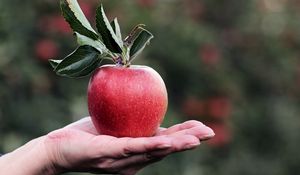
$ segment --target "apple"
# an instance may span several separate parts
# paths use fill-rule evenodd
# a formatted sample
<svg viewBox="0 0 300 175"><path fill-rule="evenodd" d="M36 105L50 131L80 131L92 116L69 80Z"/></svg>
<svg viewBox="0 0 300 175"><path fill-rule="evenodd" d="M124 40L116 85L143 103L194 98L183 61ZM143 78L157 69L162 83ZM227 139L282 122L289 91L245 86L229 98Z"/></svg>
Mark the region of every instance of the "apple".
<svg viewBox="0 0 300 175"><path fill-rule="evenodd" d="M50 19L49 26L50 24L49 28L53 30L52 31L64 34L68 34L71 33L70 27L69 27L67 22L60 16L54 16Z"/></svg>
<svg viewBox="0 0 300 175"><path fill-rule="evenodd" d="M142 137L153 136L161 123L162 122L167 109L168 101L166 87L162 78L156 71L149 67L133 65L129 67L114 65L106 65L99 68L93 73L88 86L88 109L93 122L96 128L99 133L119 137Z"/></svg>
<svg viewBox="0 0 300 175"><path fill-rule="evenodd" d="M204 113L205 107L204 102L194 97L188 97L183 104L182 107L183 112L190 117L197 117L195 116L199 117L203 115Z"/></svg>
<svg viewBox="0 0 300 175"><path fill-rule="evenodd" d="M45 31L46 30L51 33L60 34L65 34L63 35L69 34L67 35L71 34L71 30L68 24L64 19L63 17L56 15L52 16L47 16L41 17L38 23L38 26L41 31Z"/></svg>
<svg viewBox="0 0 300 175"><path fill-rule="evenodd" d="M92 19L92 18L94 15L92 9L92 4L86 1L80 1L79 4L83 12L87 18L88 19Z"/></svg>
<svg viewBox="0 0 300 175"><path fill-rule="evenodd" d="M219 49L218 50L217 46L209 44L205 44L204 46L200 47L199 52L199 56L202 61L205 65L211 66L215 66L216 65L220 62L221 58L221 55Z"/></svg>
<svg viewBox="0 0 300 175"><path fill-rule="evenodd" d="M209 116L214 117L212 118L217 118L222 119L226 118L230 116L232 109L230 108L232 108L230 100L226 97L213 97L209 99L207 103L208 108L208 112Z"/></svg>
<svg viewBox="0 0 300 175"><path fill-rule="evenodd" d="M41 39L43 40L38 41L36 45L35 46L35 53L38 58L43 61L48 61L48 59L57 57L57 56L59 53L59 49L57 45L54 41L47 39Z"/></svg>

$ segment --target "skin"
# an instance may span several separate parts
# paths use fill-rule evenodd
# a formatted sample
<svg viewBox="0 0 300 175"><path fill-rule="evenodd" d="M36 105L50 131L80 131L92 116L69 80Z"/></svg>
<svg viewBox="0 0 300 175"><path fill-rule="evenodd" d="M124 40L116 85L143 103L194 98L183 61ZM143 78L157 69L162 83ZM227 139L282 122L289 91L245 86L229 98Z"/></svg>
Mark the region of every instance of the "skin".
<svg viewBox="0 0 300 175"><path fill-rule="evenodd" d="M61 129L54 131L46 135L31 141L18 149L0 158L0 170L1 174L27 175L56 175L67 172L87 172L101 174L110 173L108 174L134 175L140 170L148 165L158 161L169 155L174 153L193 149L200 145L200 141L209 139L214 136L214 132L208 127L197 121L190 121L167 128L161 128L157 130L156 135L152 137L130 138L118 138L106 135L99 135L92 123L90 117L86 117Z"/></svg>

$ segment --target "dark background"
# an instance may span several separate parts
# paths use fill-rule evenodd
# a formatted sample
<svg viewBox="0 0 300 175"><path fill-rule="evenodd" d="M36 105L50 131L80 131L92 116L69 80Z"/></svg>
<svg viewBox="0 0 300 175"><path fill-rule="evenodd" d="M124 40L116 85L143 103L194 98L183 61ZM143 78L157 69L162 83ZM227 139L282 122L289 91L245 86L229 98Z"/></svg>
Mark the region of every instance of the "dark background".
<svg viewBox="0 0 300 175"><path fill-rule="evenodd" d="M135 24L145 23L155 37L142 56L136 60L134 64L146 64L157 70L164 79L168 89L170 103L167 115L163 126L167 126L190 119L200 120L214 129L217 134L213 140L204 143L196 150L170 156L160 163L147 168L140 173L144 175L241 175L291 175L300 174L300 156L299 152L300 142L300 89L300 0L294 0L170 0L107 0L102 1L109 17L118 17L125 36ZM50 58L62 58L76 48L76 43L71 31L60 15L58 0L32 0L28 1L12 0L0 0L0 152L8 152L36 137L52 131L80 118L88 115L86 104L86 89L89 78L77 79L69 79L56 76L46 61ZM95 0L81 0L80 3L87 17L94 23L94 12L99 2Z"/></svg>

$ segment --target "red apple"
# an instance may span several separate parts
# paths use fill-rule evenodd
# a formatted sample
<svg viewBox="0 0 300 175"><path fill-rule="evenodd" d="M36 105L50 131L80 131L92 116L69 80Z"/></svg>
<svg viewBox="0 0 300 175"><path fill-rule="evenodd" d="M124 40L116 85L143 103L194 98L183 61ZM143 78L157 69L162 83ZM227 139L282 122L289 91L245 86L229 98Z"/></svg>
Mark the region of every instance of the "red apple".
<svg viewBox="0 0 300 175"><path fill-rule="evenodd" d="M207 101L208 111L209 116L214 117L212 118L216 118L223 119L229 117L231 113L232 109L231 103L229 99L226 97L212 97Z"/></svg>
<svg viewBox="0 0 300 175"><path fill-rule="evenodd" d="M72 33L69 25L62 16L56 15L52 16L47 16L40 18L39 23L38 21L38 26L41 31L45 31L45 30L50 32L62 34L68 35Z"/></svg>
<svg viewBox="0 0 300 175"><path fill-rule="evenodd" d="M47 39L43 39L38 42L35 47L35 53L38 58L43 61L48 61L48 59L55 58L57 57L59 53L59 49L57 45L54 41Z"/></svg>
<svg viewBox="0 0 300 175"><path fill-rule="evenodd" d="M88 108L93 122L96 128L99 133L119 137L142 137L153 136L161 123L162 122L167 109L168 101L166 88L164 82L158 73L150 67L133 65L129 67L114 65L106 65L97 69L93 74L90 80L88 88Z"/></svg>
<svg viewBox="0 0 300 175"><path fill-rule="evenodd" d="M200 58L204 64L208 65L209 66L214 66L218 64L220 62L221 56L219 49L214 45L207 44L203 46L202 46L199 51L199 54Z"/></svg>
<svg viewBox="0 0 300 175"><path fill-rule="evenodd" d="M205 108L203 101L200 100L194 97L190 97L188 98L187 98L183 104L182 109L183 107L183 112L187 115L191 117L191 116L193 117L197 116L198 117L203 115L204 113L204 106Z"/></svg>
<svg viewBox="0 0 300 175"><path fill-rule="evenodd" d="M82 1L79 1L79 4L83 12L88 20L92 20L92 19L94 15L92 9L93 11L92 6L92 4L91 3L86 1L86 0Z"/></svg>

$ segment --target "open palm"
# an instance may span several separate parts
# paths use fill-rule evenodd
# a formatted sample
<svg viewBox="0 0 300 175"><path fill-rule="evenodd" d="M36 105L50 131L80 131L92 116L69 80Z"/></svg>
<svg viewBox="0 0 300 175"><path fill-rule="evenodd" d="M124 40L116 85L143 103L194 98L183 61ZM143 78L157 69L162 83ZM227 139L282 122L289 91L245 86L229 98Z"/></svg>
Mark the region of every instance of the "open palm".
<svg viewBox="0 0 300 175"><path fill-rule="evenodd" d="M47 135L46 143L50 146L53 159L55 159L55 166L62 172L66 172L75 171L80 172L103 173L130 175L134 175L142 168L150 164L158 161L170 154L195 148L199 145L201 140L206 140L214 136L214 132L209 128L197 121L188 121L184 123L175 125L169 128L159 128L155 136L151 137L131 138L127 137L121 138L105 135L99 135L94 126L89 116L61 129L52 132Z"/></svg>

